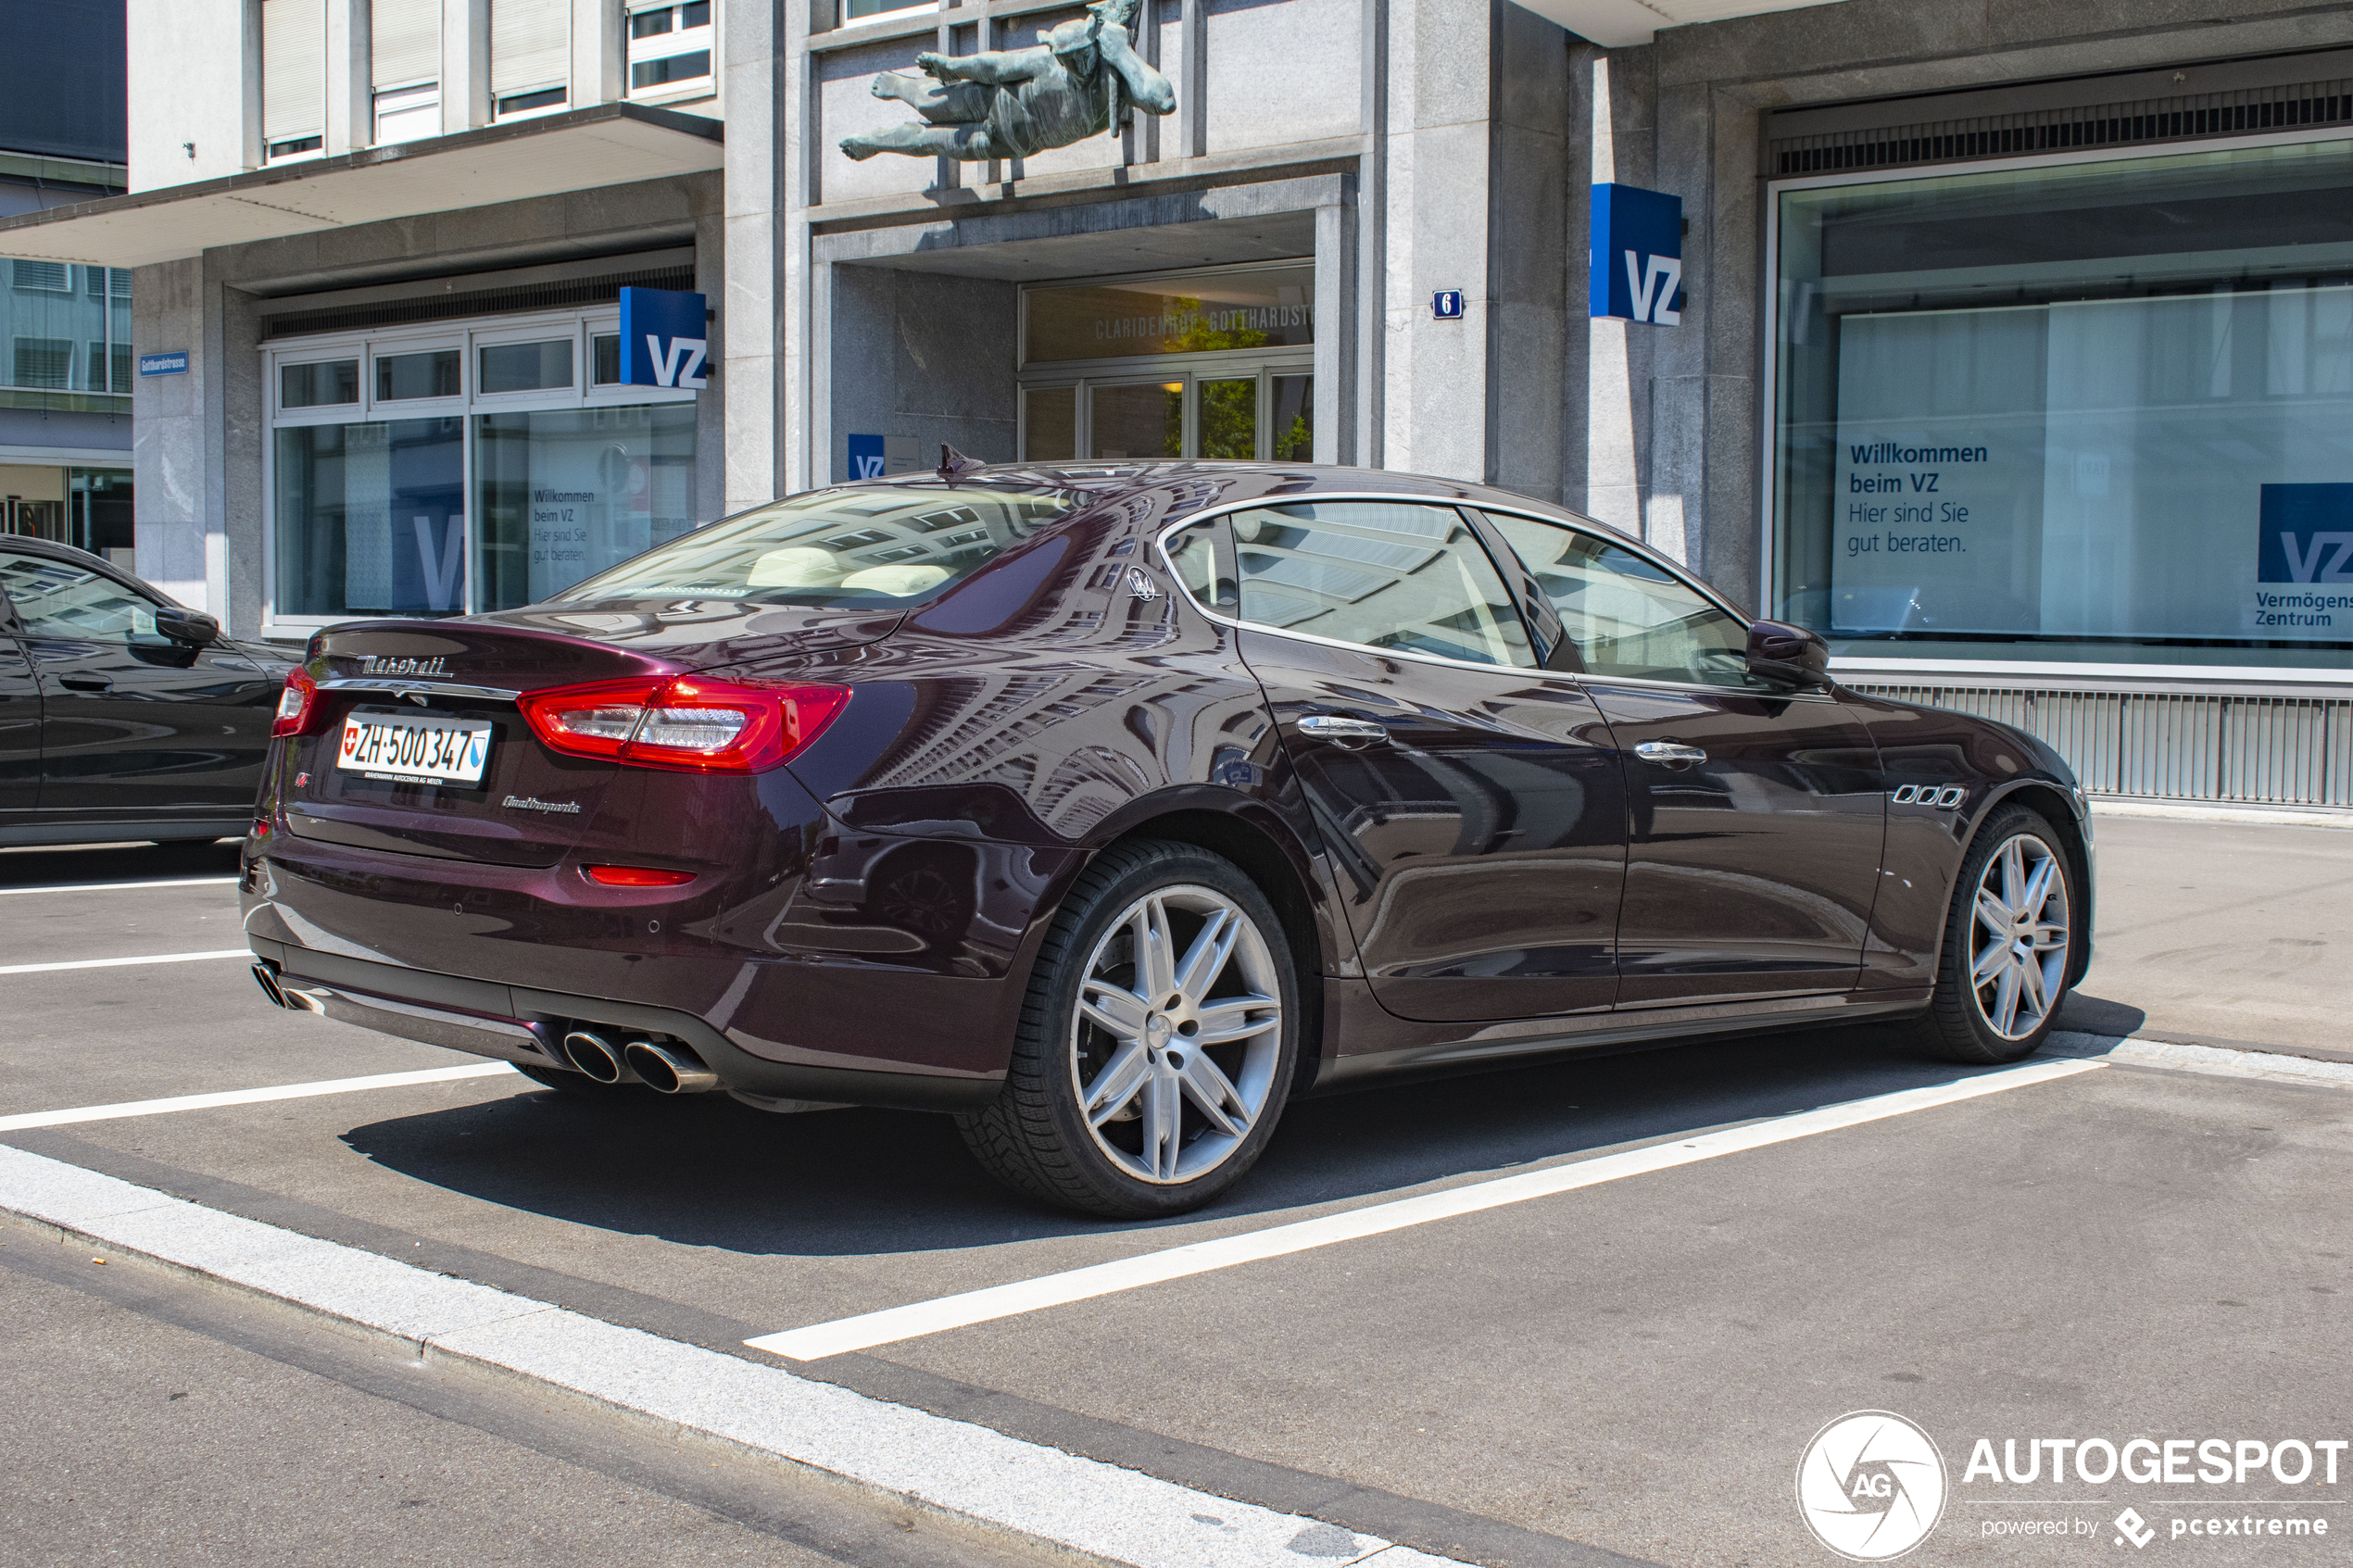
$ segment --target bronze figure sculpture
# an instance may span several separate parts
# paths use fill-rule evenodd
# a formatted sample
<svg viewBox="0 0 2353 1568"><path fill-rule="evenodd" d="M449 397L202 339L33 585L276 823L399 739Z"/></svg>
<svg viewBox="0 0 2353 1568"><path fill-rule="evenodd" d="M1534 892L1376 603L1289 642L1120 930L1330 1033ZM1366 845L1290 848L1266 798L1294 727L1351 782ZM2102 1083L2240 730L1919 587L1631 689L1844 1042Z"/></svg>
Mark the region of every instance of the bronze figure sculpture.
<svg viewBox="0 0 2353 1568"><path fill-rule="evenodd" d="M1130 31L1140 0L1098 0L1086 14L1041 32L1037 46L952 57L927 51L917 57L923 75L889 71L875 76L872 90L875 96L905 102L924 119L844 139L840 148L854 160L888 151L914 157L940 155L964 161L1021 157L1072 144L1128 122L1131 105L1157 116L1173 112L1176 100L1171 82L1134 52Z"/></svg>

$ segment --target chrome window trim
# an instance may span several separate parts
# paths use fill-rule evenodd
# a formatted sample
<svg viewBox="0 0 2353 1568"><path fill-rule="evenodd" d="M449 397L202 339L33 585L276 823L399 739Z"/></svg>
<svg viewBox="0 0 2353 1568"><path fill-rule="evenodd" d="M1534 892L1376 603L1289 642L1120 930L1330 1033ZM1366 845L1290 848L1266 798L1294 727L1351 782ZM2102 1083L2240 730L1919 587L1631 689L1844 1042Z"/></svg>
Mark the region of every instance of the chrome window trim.
<svg viewBox="0 0 2353 1568"><path fill-rule="evenodd" d="M319 690L382 693L396 696L419 694L512 703L520 694L516 691L459 684L389 677L344 677L317 682Z"/></svg>
<svg viewBox="0 0 2353 1568"><path fill-rule="evenodd" d="M1361 501L1424 505L1462 511L1498 512L1592 535L1655 564L1747 629L1754 622L1680 566L1642 543L1598 521L1572 513L1568 521L1524 508L1449 497L1367 491L1332 491L1281 497L1254 497L1206 506L1164 527L1154 538L1153 548L1178 593L1215 624L1388 658L1401 658L1460 669L1522 671L1534 676L1565 681L1581 692L1589 683L1680 692L1723 693L1768 699L1838 703L1837 691L1773 693L1698 683L1677 682L1454 659L1444 656L1382 648L1272 627L1223 615L1194 596L1176 565L1167 545L1176 533L1234 512L1251 508L1320 502Z"/></svg>

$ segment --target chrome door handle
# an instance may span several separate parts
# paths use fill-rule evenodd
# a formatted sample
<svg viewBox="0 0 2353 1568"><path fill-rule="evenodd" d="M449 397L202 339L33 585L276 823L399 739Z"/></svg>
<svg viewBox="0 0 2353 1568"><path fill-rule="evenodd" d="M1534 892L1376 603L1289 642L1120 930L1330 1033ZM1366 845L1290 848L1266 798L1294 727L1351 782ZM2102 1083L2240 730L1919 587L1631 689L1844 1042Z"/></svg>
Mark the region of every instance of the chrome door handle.
<svg viewBox="0 0 2353 1568"><path fill-rule="evenodd" d="M1673 766L1703 762L1708 759L1703 748L1680 743L1654 741L1639 743L1633 749L1637 756L1645 761Z"/></svg>
<svg viewBox="0 0 2353 1568"><path fill-rule="evenodd" d="M1340 741L1356 740L1388 740L1389 734L1385 726L1374 721L1327 715L1309 715L1297 720L1297 729L1312 738Z"/></svg>

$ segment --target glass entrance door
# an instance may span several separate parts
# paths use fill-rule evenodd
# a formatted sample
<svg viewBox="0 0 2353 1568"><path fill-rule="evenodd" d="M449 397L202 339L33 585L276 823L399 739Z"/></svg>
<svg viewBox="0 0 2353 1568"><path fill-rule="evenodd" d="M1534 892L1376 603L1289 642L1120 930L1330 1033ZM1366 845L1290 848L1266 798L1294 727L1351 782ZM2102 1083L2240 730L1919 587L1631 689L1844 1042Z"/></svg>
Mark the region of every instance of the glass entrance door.
<svg viewBox="0 0 2353 1568"><path fill-rule="evenodd" d="M1205 368L1144 381L1126 379L1025 385L1023 392L1022 457L1024 461L1204 459L1308 462L1315 457L1315 397L1313 370L1307 366L1268 366L1245 363L1231 370Z"/></svg>
<svg viewBox="0 0 2353 1568"><path fill-rule="evenodd" d="M1088 414L1088 458L1111 459L1175 458L1186 456L1185 426L1187 383L1182 379L1144 383L1088 384L1086 389Z"/></svg>

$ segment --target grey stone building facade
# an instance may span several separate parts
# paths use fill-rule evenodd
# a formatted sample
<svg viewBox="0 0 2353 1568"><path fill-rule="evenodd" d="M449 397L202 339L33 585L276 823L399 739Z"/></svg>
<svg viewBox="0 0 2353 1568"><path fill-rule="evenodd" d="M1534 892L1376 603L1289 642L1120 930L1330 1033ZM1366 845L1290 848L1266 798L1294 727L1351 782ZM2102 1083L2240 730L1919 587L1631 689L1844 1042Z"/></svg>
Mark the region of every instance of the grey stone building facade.
<svg viewBox="0 0 2353 1568"><path fill-rule="evenodd" d="M1476 479L1570 505L1684 558L1742 605L1822 630L1848 679L1997 714L2053 736L2101 792L2353 808L2353 11L2280 0L2103 0L2060 7L2009 0L1142 0L1133 50L1174 89L1169 110L1019 157L850 157L839 145L911 118L876 76L920 71L917 56L1021 48L1085 11L1034 0L252 0L220 8L132 0L131 193L0 223L0 253L133 270L137 347L187 352L188 370L136 383L140 570L246 632L288 638L356 613L447 613L522 602L680 528L781 494L908 465L945 442L988 460L1215 457L1348 463ZM1595 184L1667 192L1683 204L1679 320L1592 317L1587 297ZM702 389L624 386L611 371L622 286L696 290L708 301L711 371Z"/></svg>

